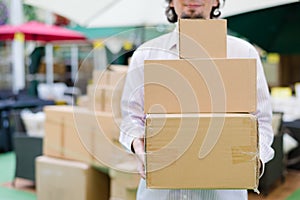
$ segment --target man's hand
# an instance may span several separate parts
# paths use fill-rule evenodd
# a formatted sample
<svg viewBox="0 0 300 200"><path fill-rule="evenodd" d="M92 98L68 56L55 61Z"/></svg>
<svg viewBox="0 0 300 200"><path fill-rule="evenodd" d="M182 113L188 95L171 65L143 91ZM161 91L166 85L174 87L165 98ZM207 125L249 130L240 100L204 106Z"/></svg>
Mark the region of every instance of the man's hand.
<svg viewBox="0 0 300 200"><path fill-rule="evenodd" d="M138 161L138 167L137 169L143 179L147 178L146 177L145 172L145 160L144 156L145 154L144 143L143 139L137 138L138 139L134 139L132 145L134 151L137 159Z"/></svg>

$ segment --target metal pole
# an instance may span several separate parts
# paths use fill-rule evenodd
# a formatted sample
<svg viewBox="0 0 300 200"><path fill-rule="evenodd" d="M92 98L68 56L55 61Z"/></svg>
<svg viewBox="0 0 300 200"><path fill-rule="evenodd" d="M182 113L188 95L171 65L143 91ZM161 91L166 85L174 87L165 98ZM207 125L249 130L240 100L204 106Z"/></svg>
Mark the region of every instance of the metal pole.
<svg viewBox="0 0 300 200"><path fill-rule="evenodd" d="M53 45L49 43L47 45L46 43L45 52L46 57L45 55L46 67L46 83L50 85L54 83L54 79L53 64Z"/></svg>
<svg viewBox="0 0 300 200"><path fill-rule="evenodd" d="M79 66L78 59L78 46L74 44L71 47L71 78L74 84L75 84L76 78L77 73L79 68L77 67Z"/></svg>
<svg viewBox="0 0 300 200"><path fill-rule="evenodd" d="M25 88L25 74L24 53L24 37L21 33L16 33L14 39L12 43L12 78L13 76L12 83L12 89L14 94L17 94L20 90ZM13 25L19 25L23 23L23 5L21 0L13 0L11 1L10 10L10 23Z"/></svg>
<svg viewBox="0 0 300 200"><path fill-rule="evenodd" d="M53 58L53 45L49 43L47 45L46 43L45 52L46 70L46 83L50 85L52 85L54 82L54 76L53 63L54 65ZM53 23L53 16L51 12L46 12L46 24L52 25Z"/></svg>

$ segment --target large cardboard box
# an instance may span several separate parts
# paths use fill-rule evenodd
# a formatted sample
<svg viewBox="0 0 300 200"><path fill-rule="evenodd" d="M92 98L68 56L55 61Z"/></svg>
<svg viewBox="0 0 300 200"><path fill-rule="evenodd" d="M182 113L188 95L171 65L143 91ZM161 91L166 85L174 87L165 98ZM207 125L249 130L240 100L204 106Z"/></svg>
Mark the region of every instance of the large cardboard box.
<svg viewBox="0 0 300 200"><path fill-rule="evenodd" d="M52 200L56 199L63 200L100 200L98 199L108 200L110 193L110 181L108 175L96 169L85 163L64 160L41 156L36 159L36 179L37 199L44 200Z"/></svg>
<svg viewBox="0 0 300 200"><path fill-rule="evenodd" d="M146 124L146 137L145 141L146 159L146 182L148 188L170 188L175 189L179 188L200 189L257 189L258 185L258 170L259 157L257 124L257 120L253 115L247 114L218 114L211 113L207 114L151 114L147 115Z"/></svg>
<svg viewBox="0 0 300 200"><path fill-rule="evenodd" d="M64 143L63 146L64 158L80 161L87 163L91 163L93 159L93 155L92 154L91 149L87 148L91 145L93 139L92 136L93 125L90 121L86 116L91 112L85 109L81 109L77 107L73 107L73 109L69 111L68 115L65 115L63 129L63 139Z"/></svg>
<svg viewBox="0 0 300 200"><path fill-rule="evenodd" d="M119 150L121 148L115 144L119 137L121 118L115 118L112 113L100 112L93 112L87 109L74 106L47 106L44 108L46 116L46 129L44 141L44 155L45 155L86 162L86 163L90 163L94 162L95 156L99 156L98 154L94 154L100 152L112 160L117 157L124 155L120 153L116 155L110 150L115 149Z"/></svg>
<svg viewBox="0 0 300 200"><path fill-rule="evenodd" d="M212 112L216 113L233 112L252 112L256 111L256 59L190 59L188 60L146 60L144 68L144 94L145 92L144 109L144 113L203 113Z"/></svg>
<svg viewBox="0 0 300 200"><path fill-rule="evenodd" d="M91 162L92 160L92 156L89 151L85 148L85 144L90 143L91 141L91 133L87 131L90 126L88 123L84 122L85 118L81 118L81 113L85 113L90 112L86 109L77 107L69 106L45 106L44 111L46 116L45 127L45 133L43 145L43 154L49 156L74 160L80 161ZM78 128L78 126L84 128L85 130L83 131ZM84 137L78 133L83 133L87 135ZM80 126L80 124L85 124L85 126ZM82 122L78 121L79 118Z"/></svg>
<svg viewBox="0 0 300 200"><path fill-rule="evenodd" d="M227 41L226 37L227 33L227 27L226 20L220 19L207 20L185 19L179 19L179 50L180 58L227 58Z"/></svg>

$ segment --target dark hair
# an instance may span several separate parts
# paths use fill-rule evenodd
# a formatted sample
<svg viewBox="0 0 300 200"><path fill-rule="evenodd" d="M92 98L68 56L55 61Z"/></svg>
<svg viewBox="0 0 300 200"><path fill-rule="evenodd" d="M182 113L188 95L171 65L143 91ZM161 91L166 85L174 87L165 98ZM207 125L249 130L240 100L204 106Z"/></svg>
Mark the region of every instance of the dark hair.
<svg viewBox="0 0 300 200"><path fill-rule="evenodd" d="M170 2L171 4L172 0L166 0L168 4L168 6L166 8L165 13L169 22L173 23L177 22L178 18L178 17L175 11L174 7L170 7ZM210 18L216 18L220 16L221 14L220 10L219 12L220 3L219 2L217 6L213 6L210 14ZM224 2L226 1L224 0L223 0Z"/></svg>

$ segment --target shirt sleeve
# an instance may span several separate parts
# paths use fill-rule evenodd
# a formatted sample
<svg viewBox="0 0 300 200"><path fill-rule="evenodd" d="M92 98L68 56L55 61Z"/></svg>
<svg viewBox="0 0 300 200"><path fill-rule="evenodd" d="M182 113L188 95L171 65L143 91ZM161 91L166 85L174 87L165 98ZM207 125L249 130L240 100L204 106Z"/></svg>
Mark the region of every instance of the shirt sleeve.
<svg viewBox="0 0 300 200"><path fill-rule="evenodd" d="M262 162L262 167L264 170L264 164L271 160L274 155L274 151L271 146L273 141L274 135L272 127L272 111L270 99L270 94L268 88L267 81L266 81L264 72L260 58L256 50L254 48L250 50L250 57L257 58L257 109L255 113L252 113L257 116L258 121L259 143L259 149L260 159Z"/></svg>
<svg viewBox="0 0 300 200"><path fill-rule="evenodd" d="M129 66L123 91L121 102L122 118L122 122L120 128L120 135L119 140L122 145L130 152L132 152L131 145L135 138L144 138L144 129L145 131L144 124L145 123L144 106L144 72L143 68L144 62L141 56L141 52L135 51L132 57L131 62Z"/></svg>

